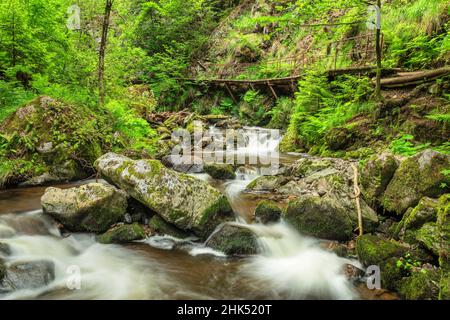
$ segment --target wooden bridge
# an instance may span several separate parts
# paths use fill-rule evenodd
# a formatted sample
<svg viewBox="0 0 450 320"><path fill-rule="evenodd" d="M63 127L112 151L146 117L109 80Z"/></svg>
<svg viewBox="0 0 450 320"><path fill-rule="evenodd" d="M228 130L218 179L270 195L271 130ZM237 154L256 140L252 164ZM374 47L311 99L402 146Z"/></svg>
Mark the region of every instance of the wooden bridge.
<svg viewBox="0 0 450 320"><path fill-rule="evenodd" d="M277 90L279 89L292 91L291 93L297 91L297 81L302 78L302 74L277 78L259 79L227 79L213 78L209 79L183 78L178 78L178 80L190 85L212 87L224 87L227 91L235 103L238 103L233 90L239 88L246 90L251 89L256 90L264 87L268 89L276 100L278 97ZM382 75L381 86L385 88L394 88L420 84L426 82L432 81L436 79L450 74L450 66L437 69L412 72L404 72L400 69L382 69ZM326 71L327 76L331 79L337 76L346 74L374 76L376 72L376 67L371 66L367 67L360 67L341 69L335 69Z"/></svg>

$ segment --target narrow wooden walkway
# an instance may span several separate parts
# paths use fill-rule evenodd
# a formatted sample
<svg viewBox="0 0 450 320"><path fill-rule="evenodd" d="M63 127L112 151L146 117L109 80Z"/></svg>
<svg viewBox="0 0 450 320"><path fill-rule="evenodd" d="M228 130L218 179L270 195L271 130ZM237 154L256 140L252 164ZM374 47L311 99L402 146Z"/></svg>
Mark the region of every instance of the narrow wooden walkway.
<svg viewBox="0 0 450 320"><path fill-rule="evenodd" d="M293 75L293 76L277 78L257 79L226 79L214 78L210 79L184 78L179 78L176 80L184 82L190 85L209 86L216 86L225 87L228 92L234 101L237 101L233 91L233 87L242 88L250 88L254 89L262 86L267 87L274 97L279 98L275 89L281 87L288 88L294 93L297 89L296 82L302 78L303 74ZM385 88L406 87L404 86L414 85L435 80L436 79L450 74L450 66L437 69L412 72L403 72L399 69L383 69L382 74L381 86ZM333 78L339 75L349 74L375 76L376 67L373 66L365 67L328 70L326 73L329 78Z"/></svg>

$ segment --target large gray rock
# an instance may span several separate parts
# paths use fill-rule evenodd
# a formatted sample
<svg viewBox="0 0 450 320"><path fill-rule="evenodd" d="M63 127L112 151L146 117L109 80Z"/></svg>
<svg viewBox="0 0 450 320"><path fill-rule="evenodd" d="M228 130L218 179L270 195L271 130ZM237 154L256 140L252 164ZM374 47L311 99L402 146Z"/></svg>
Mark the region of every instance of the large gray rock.
<svg viewBox="0 0 450 320"><path fill-rule="evenodd" d="M68 229L74 231L102 232L107 230L113 224L117 222L124 216L127 206L127 197L126 193L112 186L99 183L90 183L83 186L66 189L55 188L53 187L47 188L45 194L41 197L41 202L44 212L60 222Z"/></svg>
<svg viewBox="0 0 450 320"><path fill-rule="evenodd" d="M387 187L382 200L383 207L387 210L401 215L410 207L416 206L420 199L425 196L432 197L436 197L450 191L450 185L449 178L444 175L442 171L450 167L450 155L446 155L432 150L426 150L403 161L400 165Z"/></svg>
<svg viewBox="0 0 450 320"><path fill-rule="evenodd" d="M15 290L34 289L42 287L48 284L55 279L54 264L49 261L34 261L32 262L15 263L4 270L3 280L0 276L0 293L7 293Z"/></svg>
<svg viewBox="0 0 450 320"><path fill-rule="evenodd" d="M353 229L352 222L345 209L335 200L328 198L321 198L320 196L306 195L290 202L284 216L285 220L292 224L298 230L303 233L308 235L326 239L343 241L351 238Z"/></svg>
<svg viewBox="0 0 450 320"><path fill-rule="evenodd" d="M387 153L383 153L380 155L375 155L371 157L360 166L359 175L362 195L369 205L374 206L379 206L380 199L399 165L399 160L391 154Z"/></svg>
<svg viewBox="0 0 450 320"><path fill-rule="evenodd" d="M257 239L254 233L250 230L246 228L237 225L233 225L225 224L218 230L206 241L205 245L215 249L224 253L228 255L250 255L258 253L258 248Z"/></svg>
<svg viewBox="0 0 450 320"><path fill-rule="evenodd" d="M133 160L127 157L113 153L108 153L99 158L95 163L95 167L104 178L116 185L157 213L166 221L173 224L181 229L191 231L202 238L206 238L220 223L234 219L234 215L225 196L206 182L185 174L176 172L165 167L158 160Z"/></svg>
<svg viewBox="0 0 450 320"><path fill-rule="evenodd" d="M299 179L294 179L277 189L278 194L284 195L287 198L292 196L301 198L306 197L306 199L314 199L314 203L320 206L319 202L322 202L328 209L335 208L340 212L345 212L347 216L351 221L354 230L358 225L358 216L353 185L353 171L349 163L340 159L327 159L330 163L330 167L319 169L325 162L323 159L313 159L311 164L316 170L308 170L304 167L302 172L307 172L306 175ZM374 210L361 198L359 199L363 222L363 226L366 232L373 231L378 223L378 217ZM313 163L318 162L315 167ZM315 198L308 197L311 196Z"/></svg>

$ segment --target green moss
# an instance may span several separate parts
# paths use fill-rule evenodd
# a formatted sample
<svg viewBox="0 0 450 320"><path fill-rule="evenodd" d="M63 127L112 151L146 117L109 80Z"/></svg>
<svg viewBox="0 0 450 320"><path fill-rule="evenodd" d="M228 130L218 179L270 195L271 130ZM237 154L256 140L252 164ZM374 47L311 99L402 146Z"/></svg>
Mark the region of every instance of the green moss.
<svg viewBox="0 0 450 320"><path fill-rule="evenodd" d="M410 300L437 300L439 292L439 272L436 270L430 270L422 269L419 271L413 272L410 277L404 278L401 282L399 288L399 292L403 298Z"/></svg>
<svg viewBox="0 0 450 320"><path fill-rule="evenodd" d="M353 229L352 222L348 216L346 210L329 198L322 198L318 196L304 196L300 198L289 202L286 212L284 212L284 218L290 223L299 231L308 235L326 239L337 240L347 240L351 237Z"/></svg>
<svg viewBox="0 0 450 320"><path fill-rule="evenodd" d="M271 223L279 221L282 213L283 213L283 210L277 206L275 202L267 200L262 200L264 201L259 202L255 210L254 215L256 219L262 223L266 224L267 223Z"/></svg>
<svg viewBox="0 0 450 320"><path fill-rule="evenodd" d="M437 228L436 223L432 222L424 224L420 229L418 229L415 233L415 239L435 254L439 256L440 246L440 241L439 236L437 232Z"/></svg>
<svg viewBox="0 0 450 320"><path fill-rule="evenodd" d="M119 226L109 230L105 233L97 237L98 242L105 244L116 243L123 243L130 242L136 240L144 239L146 236L145 231L139 224L136 223L132 224L128 224Z"/></svg>
<svg viewBox="0 0 450 320"><path fill-rule="evenodd" d="M358 237L356 241L356 251L360 261L365 265L378 265L384 261L392 257L401 257L407 252L406 248L402 246L397 242L393 240L386 240L374 235L369 234L365 234L365 235Z"/></svg>
<svg viewBox="0 0 450 320"><path fill-rule="evenodd" d="M258 250L258 247L255 235L249 230L244 228L227 225L225 225L207 241L206 245L222 252L228 255L243 255L256 254Z"/></svg>

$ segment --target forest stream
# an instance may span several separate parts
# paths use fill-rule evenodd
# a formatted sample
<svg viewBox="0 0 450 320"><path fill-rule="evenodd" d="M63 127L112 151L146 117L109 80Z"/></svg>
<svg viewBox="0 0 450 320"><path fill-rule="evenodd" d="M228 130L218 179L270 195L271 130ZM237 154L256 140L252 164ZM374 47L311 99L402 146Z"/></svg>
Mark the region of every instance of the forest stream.
<svg viewBox="0 0 450 320"><path fill-rule="evenodd" d="M365 298L344 273L347 264L361 268L358 261L339 257L334 253L321 248L319 240L301 235L283 221L273 225L247 224L256 204L242 194L248 183L259 176L259 168L239 167L236 179L220 182L203 173L193 175L208 182L226 195L236 215L236 223L249 228L257 235L261 253L257 255L243 258L232 258L189 239L180 240L172 237L155 235L143 240L124 245L106 245L95 242L95 235L82 233L61 234L54 221L43 215L40 205L40 198L47 187L20 188L0 191L0 239L10 247L11 255L6 257L6 264L35 261L50 261L54 263L54 280L46 286L23 290L16 290L3 298L10 299L204 299L352 299ZM69 290L67 283L73 265L81 271L81 289ZM280 163L288 164L303 155L297 154L284 154L280 156ZM93 180L84 180L62 186L67 187L88 183ZM279 141L268 141L267 148L275 148Z"/></svg>

